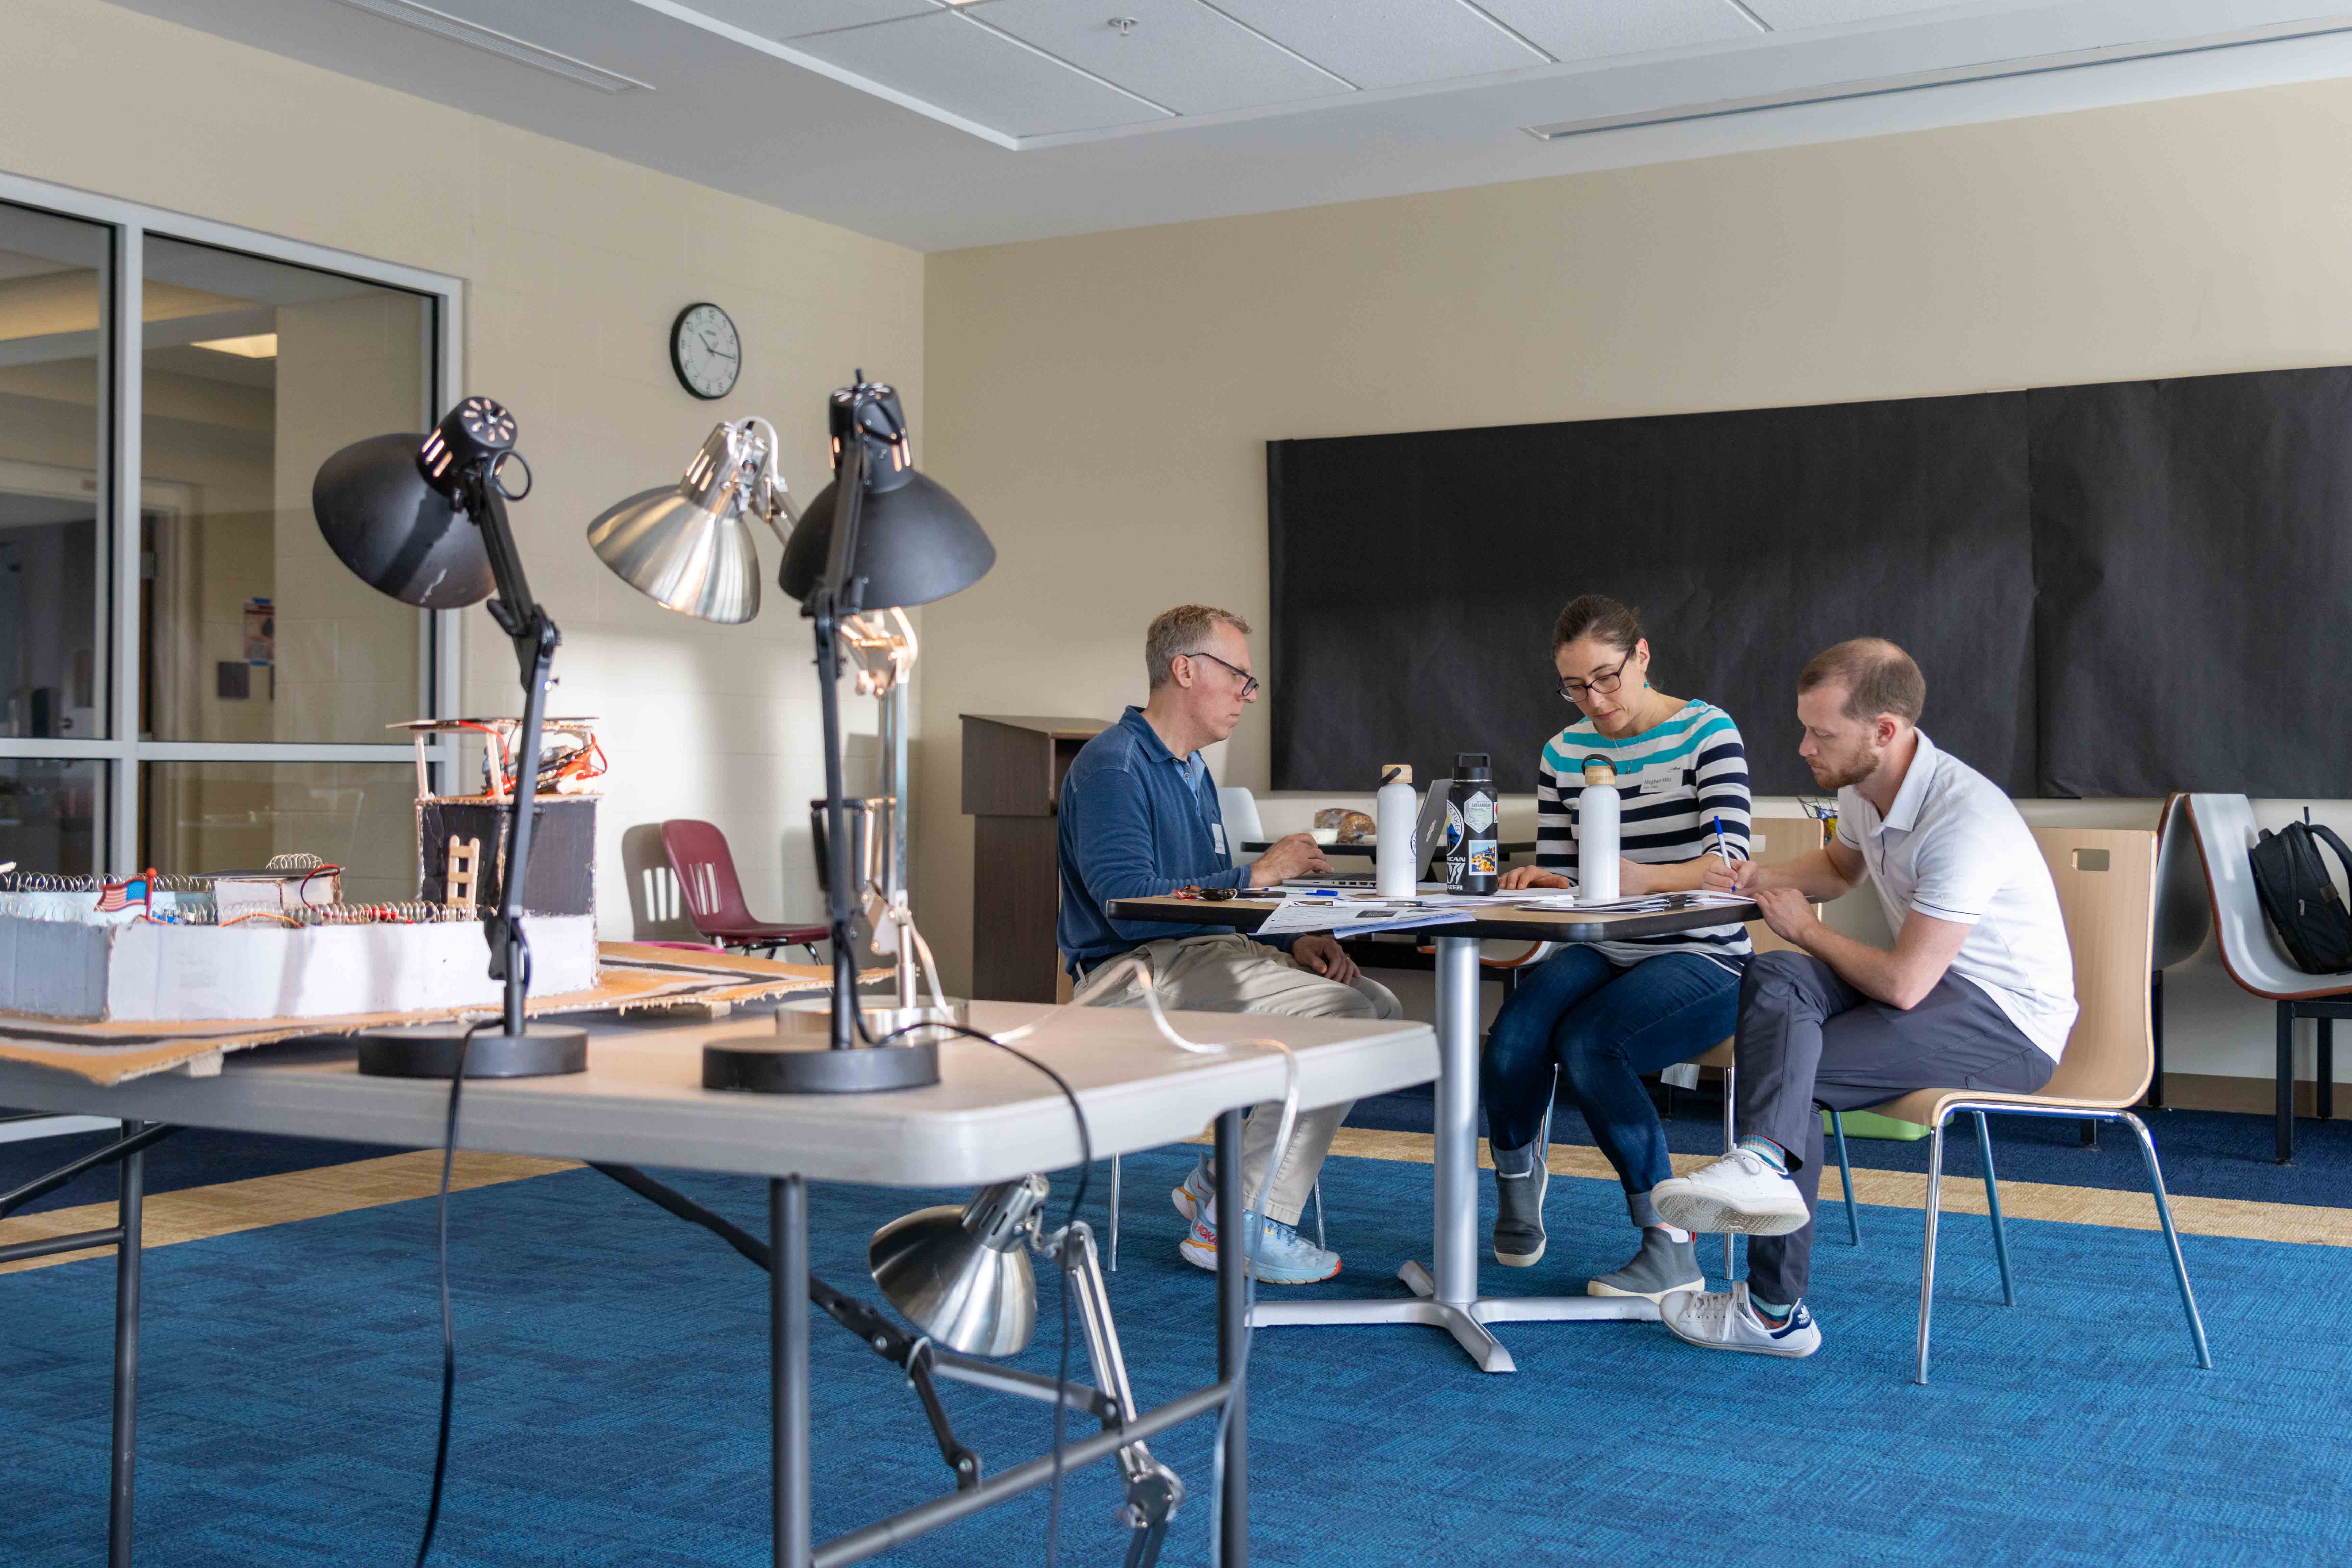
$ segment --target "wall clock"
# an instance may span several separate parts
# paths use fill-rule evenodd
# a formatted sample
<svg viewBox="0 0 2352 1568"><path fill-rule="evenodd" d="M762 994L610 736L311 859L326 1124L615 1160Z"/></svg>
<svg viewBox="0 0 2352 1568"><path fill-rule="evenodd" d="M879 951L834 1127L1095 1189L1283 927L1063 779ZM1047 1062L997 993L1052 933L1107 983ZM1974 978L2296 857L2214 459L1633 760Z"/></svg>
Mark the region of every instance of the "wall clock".
<svg viewBox="0 0 2352 1568"><path fill-rule="evenodd" d="M712 303L698 302L682 310L673 322L670 337L670 354L675 373L685 388L700 399L715 400L724 396L734 388L740 371L740 342L733 321L721 308Z"/></svg>

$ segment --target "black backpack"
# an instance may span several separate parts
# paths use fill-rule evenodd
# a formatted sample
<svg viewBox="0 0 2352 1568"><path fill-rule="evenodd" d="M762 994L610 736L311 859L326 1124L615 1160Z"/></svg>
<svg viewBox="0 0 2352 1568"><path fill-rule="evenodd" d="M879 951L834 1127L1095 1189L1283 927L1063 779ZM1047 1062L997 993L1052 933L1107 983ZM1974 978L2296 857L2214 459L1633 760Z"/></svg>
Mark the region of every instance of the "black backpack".
<svg viewBox="0 0 2352 1568"><path fill-rule="evenodd" d="M2330 827L2294 822L2279 832L2263 831L2249 854L2258 895L2267 917L2297 968L2310 973L2338 973L2352 970L2352 920L2329 875L2318 846L2324 840L2352 879L2352 851Z"/></svg>

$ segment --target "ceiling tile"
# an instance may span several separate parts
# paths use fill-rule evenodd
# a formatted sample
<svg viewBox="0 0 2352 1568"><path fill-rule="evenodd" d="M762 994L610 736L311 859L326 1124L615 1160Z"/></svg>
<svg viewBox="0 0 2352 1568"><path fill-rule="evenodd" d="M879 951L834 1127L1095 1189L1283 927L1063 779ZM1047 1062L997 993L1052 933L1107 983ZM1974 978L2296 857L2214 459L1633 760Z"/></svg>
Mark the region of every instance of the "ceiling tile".
<svg viewBox="0 0 2352 1568"><path fill-rule="evenodd" d="M1881 20L1925 11L1950 8L1955 0L1747 0L1749 8L1772 28L1780 31L1839 24Z"/></svg>
<svg viewBox="0 0 2352 1568"><path fill-rule="evenodd" d="M983 22L1181 114L1203 114L1267 106L1349 92L1349 86L1197 0L993 0L975 12ZM1132 20L1136 26L1123 33L1110 24L1113 16Z"/></svg>
<svg viewBox="0 0 2352 1568"><path fill-rule="evenodd" d="M1481 7L1534 44L1567 62L1762 36L1764 29L1730 0L1583 0L1572 5L1558 0L1477 0Z"/></svg>
<svg viewBox="0 0 2352 1568"><path fill-rule="evenodd" d="M802 37L793 47L957 115L1012 136L1041 135L1139 123L1170 117L1166 112L954 13L938 14Z"/></svg>
<svg viewBox="0 0 2352 1568"><path fill-rule="evenodd" d="M692 10L766 38L782 40L815 33L929 14L939 8L934 0L688 0Z"/></svg>
<svg viewBox="0 0 2352 1568"><path fill-rule="evenodd" d="M1213 0L1218 9L1360 88L1372 89L1440 81L1545 64L1548 58L1460 0Z"/></svg>

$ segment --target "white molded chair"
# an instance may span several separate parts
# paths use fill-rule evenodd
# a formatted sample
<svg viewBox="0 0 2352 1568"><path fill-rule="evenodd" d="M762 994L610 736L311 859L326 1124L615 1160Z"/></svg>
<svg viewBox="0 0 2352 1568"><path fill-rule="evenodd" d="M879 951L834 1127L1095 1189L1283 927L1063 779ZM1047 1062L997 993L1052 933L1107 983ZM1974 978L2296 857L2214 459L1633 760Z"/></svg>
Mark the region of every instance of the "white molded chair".
<svg viewBox="0 0 2352 1568"><path fill-rule="evenodd" d="M2211 910L2186 805L2189 796L2176 793L2168 797L2159 820L2155 921L2151 976L2151 1025L2153 1065L2147 1104L2163 1109L2165 1063L2163 982L2165 971L2195 956L2212 930Z"/></svg>
<svg viewBox="0 0 2352 1568"><path fill-rule="evenodd" d="M2275 1151L2279 1164L2292 1162L2294 1108L2294 1021L2307 1016L2316 1020L2315 1108L2321 1120L2333 1118L2332 1023L2336 1018L2352 1016L2352 973L2314 974L2298 970L2275 941L2260 905L2248 854L2260 836L2250 800L2244 795L2191 795L2185 797L2222 963L2233 981L2249 993L2276 1004L2276 1075Z"/></svg>
<svg viewBox="0 0 2352 1568"><path fill-rule="evenodd" d="M1244 864L1255 858L1240 847L1244 842L1265 842L1265 836L1253 793L1248 787L1225 785L1218 788L1218 805L1226 837L1226 847L1229 861L1236 867Z"/></svg>

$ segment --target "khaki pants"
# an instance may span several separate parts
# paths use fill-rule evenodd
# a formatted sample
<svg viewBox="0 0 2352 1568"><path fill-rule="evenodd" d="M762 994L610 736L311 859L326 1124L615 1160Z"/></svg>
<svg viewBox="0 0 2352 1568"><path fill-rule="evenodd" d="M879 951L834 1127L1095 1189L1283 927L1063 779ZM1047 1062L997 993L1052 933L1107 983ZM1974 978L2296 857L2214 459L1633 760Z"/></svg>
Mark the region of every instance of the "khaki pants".
<svg viewBox="0 0 2352 1568"><path fill-rule="evenodd" d="M1237 933L1155 941L1137 950L1150 965L1160 1002L1167 1009L1307 1017L1399 1018L1402 1007L1389 989L1363 975L1346 984L1312 973L1282 951ZM1302 1106L1265 1205L1269 1216L1285 1224L1297 1225L1329 1147L1352 1102L1309 1110ZM1264 1177L1280 1124L1280 1103L1255 1106L1244 1121L1242 1181L1245 1202L1254 1198ZM1142 1006L1139 979L1132 976L1095 1005L1116 1006Z"/></svg>

